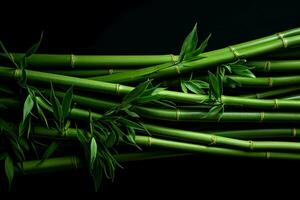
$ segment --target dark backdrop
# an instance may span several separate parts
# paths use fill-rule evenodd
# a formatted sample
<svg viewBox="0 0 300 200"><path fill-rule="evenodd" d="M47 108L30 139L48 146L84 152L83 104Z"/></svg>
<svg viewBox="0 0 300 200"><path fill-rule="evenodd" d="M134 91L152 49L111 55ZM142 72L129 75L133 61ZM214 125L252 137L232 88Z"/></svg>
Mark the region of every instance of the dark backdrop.
<svg viewBox="0 0 300 200"><path fill-rule="evenodd" d="M5 43L9 50L18 51L24 51L33 43L38 40L41 31L44 30L44 39L39 52L44 53L104 54L153 54L178 53L184 38L196 22L198 23L200 37L204 38L211 32L212 36L208 49L213 49L256 38L299 26L300 21L299 4L292 1L286 1L282 2L254 0L250 1L161 1L157 0L149 1L139 0L141 1L99 1L95 3L83 2L65 2L40 2L33 5L22 3L9 3L2 5L0 14L1 20L0 38ZM128 163L124 165L124 169L118 171L114 183L105 182L101 190L103 193L131 195L136 196L139 190L146 196L162 191L169 192L195 193L200 197L204 195L222 195L221 190L225 188L228 194L235 194L240 191L247 195L253 192L268 192L272 187L272 191L289 186L291 192L293 187L289 179L299 180L299 162L249 160L206 156L197 156L197 157ZM66 191L70 192L91 191L92 185L85 171L67 172L18 178L14 186L14 191Z"/></svg>

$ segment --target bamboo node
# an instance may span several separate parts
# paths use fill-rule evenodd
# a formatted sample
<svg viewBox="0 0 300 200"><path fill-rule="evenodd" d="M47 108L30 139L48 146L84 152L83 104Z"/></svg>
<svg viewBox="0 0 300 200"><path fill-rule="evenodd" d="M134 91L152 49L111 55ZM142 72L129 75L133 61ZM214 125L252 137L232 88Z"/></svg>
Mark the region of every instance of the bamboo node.
<svg viewBox="0 0 300 200"><path fill-rule="evenodd" d="M71 54L70 57L70 62L71 68L74 68L75 66L75 55Z"/></svg>
<svg viewBox="0 0 300 200"><path fill-rule="evenodd" d="M272 77L269 77L268 80L268 87L273 87L273 81Z"/></svg>
<svg viewBox="0 0 300 200"><path fill-rule="evenodd" d="M152 137L148 137L148 144L150 148L152 145Z"/></svg>
<svg viewBox="0 0 300 200"><path fill-rule="evenodd" d="M266 152L266 159L270 159L271 153L270 152Z"/></svg>
<svg viewBox="0 0 300 200"><path fill-rule="evenodd" d="M180 110L178 109L176 109L176 120L179 121L180 117Z"/></svg>
<svg viewBox="0 0 300 200"><path fill-rule="evenodd" d="M258 121L262 123L264 119L265 115L264 111L263 113L262 111L260 114L260 121Z"/></svg>
<svg viewBox="0 0 300 200"><path fill-rule="evenodd" d="M254 143L251 139L249 142L249 146L250 150L253 150L254 148Z"/></svg>
<svg viewBox="0 0 300 200"><path fill-rule="evenodd" d="M236 49L232 46L230 46L228 47L233 54L236 59L239 60L240 58L240 56Z"/></svg>
<svg viewBox="0 0 300 200"><path fill-rule="evenodd" d="M176 62L176 60L174 55L173 54L169 54L171 58L171 60L173 63L174 65Z"/></svg>
<svg viewBox="0 0 300 200"><path fill-rule="evenodd" d="M288 46L288 42L282 33L277 33L278 38L282 41L284 49L285 48L289 47Z"/></svg>
<svg viewBox="0 0 300 200"><path fill-rule="evenodd" d="M181 74L179 65L177 63L175 66L176 73L179 75Z"/></svg>
<svg viewBox="0 0 300 200"><path fill-rule="evenodd" d="M297 133L297 129L295 128L293 128L292 131L292 137L296 137Z"/></svg>
<svg viewBox="0 0 300 200"><path fill-rule="evenodd" d="M271 68L271 61L266 61L265 63L264 70L265 72L269 72Z"/></svg>
<svg viewBox="0 0 300 200"><path fill-rule="evenodd" d="M18 80L19 79L22 77L22 69L15 69L14 74L14 78Z"/></svg>
<svg viewBox="0 0 300 200"><path fill-rule="evenodd" d="M113 74L113 69L109 69L108 71L109 75Z"/></svg>
<svg viewBox="0 0 300 200"><path fill-rule="evenodd" d="M217 136L213 135L211 137L211 141L210 145L216 145L217 143Z"/></svg>
<svg viewBox="0 0 300 200"><path fill-rule="evenodd" d="M279 107L278 103L278 99L274 99L274 104L273 109L278 109Z"/></svg>
<svg viewBox="0 0 300 200"><path fill-rule="evenodd" d="M120 84L116 84L115 87L116 87L115 92L118 97L120 93Z"/></svg>
<svg viewBox="0 0 300 200"><path fill-rule="evenodd" d="M223 104L224 104L224 95L221 95L220 99L220 103Z"/></svg>

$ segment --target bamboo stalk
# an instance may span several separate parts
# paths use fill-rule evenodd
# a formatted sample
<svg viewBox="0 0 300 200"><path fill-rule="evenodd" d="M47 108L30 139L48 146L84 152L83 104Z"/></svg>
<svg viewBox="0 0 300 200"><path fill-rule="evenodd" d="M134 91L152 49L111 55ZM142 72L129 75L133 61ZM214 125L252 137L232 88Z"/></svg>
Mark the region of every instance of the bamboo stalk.
<svg viewBox="0 0 300 200"><path fill-rule="evenodd" d="M300 60L268 60L266 61L248 61L247 64L253 67L255 71L264 72L299 72L300 70Z"/></svg>
<svg viewBox="0 0 300 200"><path fill-rule="evenodd" d="M142 117L151 119L173 121L185 121L214 122L255 122L259 123L268 122L300 122L300 114L296 112L226 112L226 111L222 114L209 114L204 111L198 111L182 110L178 109L176 110L152 108L140 107L135 107L134 110L137 113Z"/></svg>
<svg viewBox="0 0 300 200"><path fill-rule="evenodd" d="M272 138L296 138L300 137L298 133L299 133L300 130L297 128L279 128L275 129L263 129L235 130L231 130L219 131L207 132L208 134L212 134L231 138L244 139L253 139Z"/></svg>
<svg viewBox="0 0 300 200"><path fill-rule="evenodd" d="M63 157L49 158L43 162L39 160L35 160L25 161L21 164L23 164L22 172L19 172L20 175L28 175L40 173L45 173L69 170L79 169L85 167L84 161L80 158L76 156L67 156ZM157 159L161 159L177 157L192 155L192 153L188 152L183 152L161 151L155 151L153 152L145 152L129 153L115 154L114 156L117 161L122 163L125 162L140 161Z"/></svg>
<svg viewBox="0 0 300 200"><path fill-rule="evenodd" d="M296 85L300 83L300 76L298 75L292 75L294 76L290 76L270 77L259 77L253 78L237 76L226 76L240 83L242 87L260 87L269 88L283 86Z"/></svg>
<svg viewBox="0 0 300 200"><path fill-rule="evenodd" d="M210 147L197 144L193 144L181 142L167 140L155 138L148 136L136 136L136 143L141 146L156 147L176 150L180 150L201 153L205 154L218 155L226 156L241 157L253 158L270 159L284 159L299 160L300 158L300 154L298 153L293 153L271 152L268 151L264 152L254 152L244 151L232 149L217 147Z"/></svg>
<svg viewBox="0 0 300 200"><path fill-rule="evenodd" d="M108 69L103 69L81 70L83 69L77 70L78 69L72 70L43 70L44 72L49 73L59 74L69 76L82 77L86 77L91 78L91 77L107 75L123 72L129 71L133 71L135 69L115 69L112 68Z"/></svg>
<svg viewBox="0 0 300 200"><path fill-rule="evenodd" d="M102 69L120 67L124 68L128 67L134 67L138 68L147 65L155 65L168 62L176 62L179 57L171 54L165 55L76 55L72 54L68 55L50 54L34 54L28 58L27 61L29 68L37 68L42 69L51 67L52 68L60 68L60 69L65 67L73 69L99 68ZM12 53L16 61L19 62L24 55L23 53ZM6 54L0 54L1 55L6 57Z"/></svg>
<svg viewBox="0 0 300 200"><path fill-rule="evenodd" d="M294 87L284 88L276 89L264 92L258 93L253 94L241 95L241 97L250 98L262 99L265 98L275 97L279 95L283 95L288 93L293 92L300 90L300 87L296 86ZM286 98L282 98L280 99L284 99ZM288 100L293 100L291 99L290 99Z"/></svg>

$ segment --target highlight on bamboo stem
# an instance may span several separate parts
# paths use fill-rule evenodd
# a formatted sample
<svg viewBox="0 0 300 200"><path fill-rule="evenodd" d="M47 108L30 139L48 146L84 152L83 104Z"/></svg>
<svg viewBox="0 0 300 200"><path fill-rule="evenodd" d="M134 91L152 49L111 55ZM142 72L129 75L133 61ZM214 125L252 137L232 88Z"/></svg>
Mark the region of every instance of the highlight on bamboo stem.
<svg viewBox="0 0 300 200"><path fill-rule="evenodd" d="M205 51L212 35L207 36L198 44L197 24L183 41L181 52L167 52L161 55L114 55L39 54L38 49L44 39L42 34L38 42L24 52L16 52L7 49L1 41L0 66L0 169L6 177L7 182L5 190L10 190L14 185L14 177L39 173L55 173L59 171L83 169L87 170L93 181L95 190L99 189L103 181L113 180L118 173L117 169L123 169L122 164L126 162L162 159L180 159L185 156L199 160L204 156L225 156L250 159L300 160L299 126L300 116L300 63L299 59L300 29L296 28L249 41L210 51Z"/></svg>

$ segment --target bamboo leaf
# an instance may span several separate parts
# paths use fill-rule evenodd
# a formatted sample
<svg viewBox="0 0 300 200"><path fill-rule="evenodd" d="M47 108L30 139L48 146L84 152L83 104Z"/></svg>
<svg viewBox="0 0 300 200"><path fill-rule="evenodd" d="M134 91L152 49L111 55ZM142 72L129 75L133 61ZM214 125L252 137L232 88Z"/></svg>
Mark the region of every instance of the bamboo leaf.
<svg viewBox="0 0 300 200"><path fill-rule="evenodd" d="M176 108L176 104L174 105L173 101L171 104L170 101L164 100L158 100L156 101L152 102L156 105L160 106L164 108L172 108L172 109Z"/></svg>
<svg viewBox="0 0 300 200"><path fill-rule="evenodd" d="M8 154L7 157L5 159L5 170L6 176L8 180L9 186L9 190L11 187L14 176L14 165L12 160L10 156Z"/></svg>
<svg viewBox="0 0 300 200"><path fill-rule="evenodd" d="M183 61L185 57L185 55L195 50L197 46L198 41L197 28L197 22L194 26L192 31L188 34L183 43L180 53L179 58L179 62Z"/></svg>
<svg viewBox="0 0 300 200"><path fill-rule="evenodd" d="M199 47L194 53L194 54L198 56L203 53L206 48L208 44L208 42L211 36L211 34L209 34L207 38L201 43Z"/></svg>
<svg viewBox="0 0 300 200"><path fill-rule="evenodd" d="M219 99L221 96L220 86L218 78L212 73L209 70L208 72L209 76L208 77L209 81L209 85L210 93L211 94L215 97L213 98Z"/></svg>
<svg viewBox="0 0 300 200"><path fill-rule="evenodd" d="M15 59L13 55L8 52L1 40L0 41L0 45L5 54L10 61L14 64L17 69L19 69L20 68L15 61Z"/></svg>
<svg viewBox="0 0 300 200"><path fill-rule="evenodd" d="M94 168L94 164L97 157L97 150L98 152L97 148L97 144L95 139L94 136L91 140L90 145L90 168L92 169Z"/></svg>
<svg viewBox="0 0 300 200"><path fill-rule="evenodd" d="M213 115L217 115L218 114L223 110L224 106L223 104L219 104L221 105L216 105L212 107L211 108L208 113L208 114Z"/></svg>
<svg viewBox="0 0 300 200"><path fill-rule="evenodd" d="M39 104L36 104L36 107L39 115L43 120L45 123L48 129L48 127L49 127L47 119L44 114L43 110L40 108Z"/></svg>
<svg viewBox="0 0 300 200"><path fill-rule="evenodd" d="M188 93L187 86L186 88L185 81L180 78L180 83L181 89L184 93Z"/></svg>
<svg viewBox="0 0 300 200"><path fill-rule="evenodd" d="M53 113L56 120L61 121L63 116L62 113L63 115L62 111L62 107L57 97L56 97L54 89L52 83L51 84L51 92L50 99L52 106Z"/></svg>
<svg viewBox="0 0 300 200"><path fill-rule="evenodd" d="M247 66L238 64L233 64L235 65L231 65L231 67L232 73L245 77L255 78L256 76L251 72Z"/></svg>
<svg viewBox="0 0 300 200"><path fill-rule="evenodd" d="M109 148L113 147L117 140L117 138L115 134L114 133L110 133L107 138L106 141L106 146Z"/></svg>
<svg viewBox="0 0 300 200"><path fill-rule="evenodd" d="M224 83L230 87L232 88L236 88L236 86L242 87L240 86L242 86L241 83L229 77L226 77L225 75L224 79Z"/></svg>
<svg viewBox="0 0 300 200"><path fill-rule="evenodd" d="M191 80L189 81L185 81L184 83L186 87L187 88L191 91L196 94L205 94L205 91L202 89L207 89L209 88L209 84L203 81L199 80Z"/></svg>
<svg viewBox="0 0 300 200"><path fill-rule="evenodd" d="M34 102L31 96L32 95L28 95L24 103L23 112L23 124L25 120L32 110L33 106L34 106Z"/></svg>
<svg viewBox="0 0 300 200"><path fill-rule="evenodd" d="M122 101L122 107L123 107L129 104L135 100L143 94L151 82L152 81L148 80L140 84L133 90L124 97Z"/></svg>
<svg viewBox="0 0 300 200"><path fill-rule="evenodd" d="M128 109L124 109L125 112L130 116L134 118L139 118L140 116L136 113Z"/></svg>
<svg viewBox="0 0 300 200"><path fill-rule="evenodd" d="M185 61L186 60L191 60L198 59L202 58L200 56L204 51L208 44L208 42L211 36L211 34L209 34L209 35L200 45L197 49L193 51L186 55Z"/></svg>
<svg viewBox="0 0 300 200"><path fill-rule="evenodd" d="M59 145L57 142L52 142L48 147L44 153L43 154L39 163L40 164L44 162L46 160L55 152Z"/></svg>
<svg viewBox="0 0 300 200"><path fill-rule="evenodd" d="M36 52L38 49L40 45L43 38L43 33L42 31L39 41L35 44L29 49L26 51L28 52L26 52L24 57L26 58L29 57L35 53L36 53Z"/></svg>
<svg viewBox="0 0 300 200"><path fill-rule="evenodd" d="M66 115L68 115L71 108L71 105L73 97L73 86L69 88L66 93L63 99L62 104L63 116L64 118L68 116Z"/></svg>
<svg viewBox="0 0 300 200"><path fill-rule="evenodd" d="M144 130L143 126L140 124L136 122L130 120L123 117L121 117L118 121L126 127L130 127L138 130Z"/></svg>

